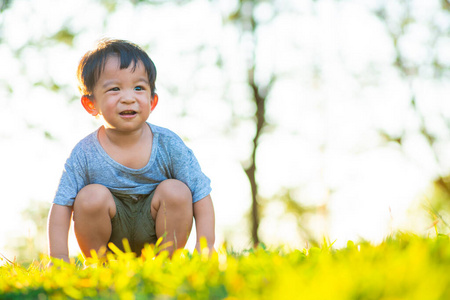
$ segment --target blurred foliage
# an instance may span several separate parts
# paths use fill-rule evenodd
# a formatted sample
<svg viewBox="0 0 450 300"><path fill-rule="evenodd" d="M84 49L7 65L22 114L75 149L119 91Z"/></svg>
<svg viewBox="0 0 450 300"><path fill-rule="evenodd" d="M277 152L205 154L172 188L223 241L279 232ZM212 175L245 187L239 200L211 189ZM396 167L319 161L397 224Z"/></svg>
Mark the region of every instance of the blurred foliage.
<svg viewBox="0 0 450 300"><path fill-rule="evenodd" d="M277 195L275 195L272 201L276 201L282 204L284 208L283 216L293 215L296 221L296 227L298 234L303 240L312 245L319 245L319 241L317 237L317 233L318 229L313 230L308 226L310 217L319 215L326 220L328 209L326 204L320 205L312 205L308 206L301 203L303 202L294 195L295 190L293 189L282 188Z"/></svg>
<svg viewBox="0 0 450 300"><path fill-rule="evenodd" d="M418 59L413 59L407 56L407 49L401 47L401 43L408 38L415 31L411 29L423 21L417 19L413 1L402 0L395 3L400 6L400 13L393 12L389 5L380 5L374 12L385 27L392 41L392 44L395 50L395 56L394 65L401 73L406 78L411 79L418 76L428 76L428 70L433 70L434 78L439 78L449 75L450 67L449 62L440 56L436 50L439 42L449 37L450 33L450 25L439 21L440 17L449 17L449 12L446 8L449 2L445 0L441 1L443 10L437 13L442 13L442 16L437 17L428 24L423 24L428 26L430 36L422 46L426 46L429 50L429 56Z"/></svg>
<svg viewBox="0 0 450 300"><path fill-rule="evenodd" d="M413 6L413 1L402 0L397 3L401 9L396 15L389 9L389 5L381 6L374 12L389 33L395 52L394 66L409 85L410 93L410 104L415 114L418 126L417 133L423 136L428 145L434 161L439 168L443 166L444 154L438 151L439 144L443 141L439 136L450 136L450 123L444 114L436 115L427 114L425 107L422 103L429 99L419 98L416 91L416 81L422 78L436 80L450 80L450 61L440 54L438 46L440 42L448 42L450 35L450 23L438 21L443 18L450 19L450 2L446 0L440 0L441 11L435 12L435 18L426 24L419 20ZM442 170L438 171L431 187L431 196L425 200L424 206L433 220L434 224L438 224L441 229L450 230L443 216L450 217L450 174L450 170ZM427 48L429 56L416 59L407 56L407 49L402 46L402 42L410 37L417 25L427 26L429 36L421 46ZM408 128L404 128L400 135L396 134L392 135L385 131L379 130L381 136L388 142L397 142L401 147L410 134ZM440 122L446 130L446 134L438 134L435 130L436 126L432 126L436 121ZM441 99L441 101L448 101L448 99Z"/></svg>
<svg viewBox="0 0 450 300"><path fill-rule="evenodd" d="M0 5L0 13L7 9L8 9L11 4L13 0L1 0Z"/></svg>
<svg viewBox="0 0 450 300"><path fill-rule="evenodd" d="M73 47L73 44L76 33L72 31L72 30L69 26L65 25L65 26L52 36L51 35L50 40L53 40L59 43L65 44L70 47Z"/></svg>
<svg viewBox="0 0 450 300"><path fill-rule="evenodd" d="M42 82L44 81L36 82L35 81L34 86L41 86L53 92L57 92L61 91L64 87L61 86L55 82L51 79L47 82Z"/></svg>
<svg viewBox="0 0 450 300"><path fill-rule="evenodd" d="M443 10L445 10L450 11L450 1L448 0L441 0L441 6Z"/></svg>
<svg viewBox="0 0 450 300"><path fill-rule="evenodd" d="M49 205L47 202L37 201L31 201L30 206L22 211L22 218L25 224L24 228L28 228L28 233L24 236L17 236L11 239L9 246L7 248L16 255L15 260L20 263L33 261L39 257L39 253L42 253L43 249L47 249L47 218L49 210Z"/></svg>
<svg viewBox="0 0 450 300"><path fill-rule="evenodd" d="M126 2L129 2L134 5L137 6L142 4L147 5L156 5L171 4L182 5L193 1L191 0L129 0ZM122 3L126 1L122 0L98 0L107 10L109 13L116 11L118 6Z"/></svg>
<svg viewBox="0 0 450 300"><path fill-rule="evenodd" d="M431 184L429 196L424 204L424 207L428 213L432 221L432 226L434 226L438 232L450 233L450 179L450 175L445 177L441 177L437 179Z"/></svg>
<svg viewBox="0 0 450 300"><path fill-rule="evenodd" d="M109 253L106 258L93 258L86 261L86 267L75 263L69 264L54 259L52 267L46 268L48 257L33 263L27 268L12 261L0 267L0 294L2 299L274 299L375 299L442 300L450 298L450 245L449 236L443 235L427 239L407 234L398 234L377 245L349 241L346 247L336 250L327 242L321 246L298 250L267 249L263 246L239 253L231 253L222 247L210 256L207 249L191 254L181 249L169 260L167 253L154 246L146 246L141 257L136 258L133 253Z"/></svg>

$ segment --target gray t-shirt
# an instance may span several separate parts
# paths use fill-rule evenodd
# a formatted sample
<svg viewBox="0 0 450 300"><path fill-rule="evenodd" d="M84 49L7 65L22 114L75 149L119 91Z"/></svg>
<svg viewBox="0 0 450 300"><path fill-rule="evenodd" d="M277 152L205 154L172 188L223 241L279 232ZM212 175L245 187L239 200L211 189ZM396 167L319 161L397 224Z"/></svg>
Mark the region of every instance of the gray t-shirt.
<svg viewBox="0 0 450 300"><path fill-rule="evenodd" d="M114 192L133 195L148 195L156 188L159 183L167 179L176 179L182 181L190 188L194 202L202 199L211 193L210 180L202 171L199 164L193 153L176 134L167 129L148 123L153 133L153 140L151 156L146 166L140 169L132 169L124 166L115 161L104 151L97 138L98 130L92 133L80 141L74 148L66 163L53 203L66 206L72 206L76 196L83 187L90 184L101 184Z"/></svg>

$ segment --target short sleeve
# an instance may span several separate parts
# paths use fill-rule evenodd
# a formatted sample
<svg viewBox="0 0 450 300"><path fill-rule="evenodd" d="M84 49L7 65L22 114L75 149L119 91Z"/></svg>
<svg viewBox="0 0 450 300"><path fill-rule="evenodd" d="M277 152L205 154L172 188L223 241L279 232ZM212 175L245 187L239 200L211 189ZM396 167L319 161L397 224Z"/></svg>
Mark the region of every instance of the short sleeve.
<svg viewBox="0 0 450 300"><path fill-rule="evenodd" d="M67 206L72 206L78 193L83 187L87 185L86 172L83 172L84 166L83 160L80 156L78 152L74 149L64 165L64 169L60 181L53 203L60 205Z"/></svg>
<svg viewBox="0 0 450 300"><path fill-rule="evenodd" d="M202 171L200 166L196 158L191 150L185 146L185 151L181 152L182 154L178 156L173 157L174 164L173 169L174 178L179 180L185 183L191 190L194 203L202 199L207 196L211 193L210 180Z"/></svg>

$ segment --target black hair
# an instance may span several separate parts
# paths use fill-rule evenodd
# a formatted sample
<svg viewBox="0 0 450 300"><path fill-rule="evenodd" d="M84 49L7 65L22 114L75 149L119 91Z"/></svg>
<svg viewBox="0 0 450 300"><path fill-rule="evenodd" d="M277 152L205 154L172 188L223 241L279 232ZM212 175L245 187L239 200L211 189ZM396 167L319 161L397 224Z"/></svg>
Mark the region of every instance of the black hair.
<svg viewBox="0 0 450 300"><path fill-rule="evenodd" d="M104 39L99 41L96 47L92 50L87 52L82 58L78 66L77 75L79 85L79 89L82 95L92 96L94 87L105 67L107 59L110 55L117 55L120 62L120 69L126 69L133 63L133 73L139 61L142 62L147 73L149 81L152 96L155 95L156 68L153 62L145 51L135 44L125 40L109 39Z"/></svg>

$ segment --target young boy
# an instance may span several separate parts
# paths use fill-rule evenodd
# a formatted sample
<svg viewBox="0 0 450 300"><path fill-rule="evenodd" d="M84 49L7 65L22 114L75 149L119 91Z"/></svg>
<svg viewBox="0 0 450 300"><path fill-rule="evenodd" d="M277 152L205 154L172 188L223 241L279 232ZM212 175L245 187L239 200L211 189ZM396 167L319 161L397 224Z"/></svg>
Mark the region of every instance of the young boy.
<svg viewBox="0 0 450 300"><path fill-rule="evenodd" d="M163 243L171 242L167 249L170 253L185 246L195 217L197 238L196 248L199 249L199 238L205 237L210 248L214 246L215 232L214 211L210 194L210 179L203 174L195 157L178 136L169 130L147 123L147 119L158 102L158 96L155 92L156 69L152 61L144 51L136 45L122 40L101 40L95 49L86 53L80 62L77 73L82 105L89 114L103 119L104 125L78 143L67 160L48 219L49 255L69 262L68 235L72 213L75 233L81 250L85 257L90 257L90 250L98 251L110 242L123 249L122 238L127 238L133 251L139 255L145 243L155 243L159 237L163 237Z"/></svg>

